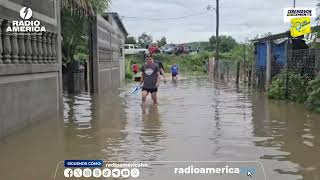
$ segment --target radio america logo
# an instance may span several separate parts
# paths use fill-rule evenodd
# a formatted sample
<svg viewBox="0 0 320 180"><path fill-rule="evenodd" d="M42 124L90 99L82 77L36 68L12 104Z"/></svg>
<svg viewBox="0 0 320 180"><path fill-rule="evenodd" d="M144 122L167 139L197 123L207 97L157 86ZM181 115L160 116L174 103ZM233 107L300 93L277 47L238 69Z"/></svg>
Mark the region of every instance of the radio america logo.
<svg viewBox="0 0 320 180"><path fill-rule="evenodd" d="M33 11L30 9L32 8L24 7L20 10L20 17L24 20L20 21L12 21L12 26L8 26L6 30L8 32L37 32L35 33L42 32L46 32L46 30L44 26L41 26L41 24L39 20L31 21L28 20L33 16Z"/></svg>

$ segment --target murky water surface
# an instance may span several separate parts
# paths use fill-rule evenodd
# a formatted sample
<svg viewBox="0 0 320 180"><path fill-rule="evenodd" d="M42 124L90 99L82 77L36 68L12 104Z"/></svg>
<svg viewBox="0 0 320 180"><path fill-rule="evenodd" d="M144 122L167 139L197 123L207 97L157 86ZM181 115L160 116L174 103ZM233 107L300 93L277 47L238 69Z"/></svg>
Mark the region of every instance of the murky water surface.
<svg viewBox="0 0 320 180"><path fill-rule="evenodd" d="M131 90L132 85L127 85L118 92L97 96L84 93L77 95L65 95L63 120L55 119L47 119L21 132L15 134L0 142L0 180L29 179L52 179L58 162L67 159L102 159L112 161L259 161L263 163L268 179L291 180L297 179L312 180L320 179L320 115L314 114L305 110L303 105L268 100L263 96L243 88L237 89L232 85L224 83L212 83L206 78L197 77L161 84L159 92L159 105L153 106L149 95L146 107L140 107L140 93L126 97L125 93Z"/></svg>

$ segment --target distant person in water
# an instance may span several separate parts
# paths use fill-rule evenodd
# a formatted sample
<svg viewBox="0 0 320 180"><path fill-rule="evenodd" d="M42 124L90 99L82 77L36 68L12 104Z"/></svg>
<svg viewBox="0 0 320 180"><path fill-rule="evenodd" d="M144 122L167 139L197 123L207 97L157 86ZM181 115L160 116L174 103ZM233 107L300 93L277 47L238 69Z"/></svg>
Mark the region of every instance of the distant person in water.
<svg viewBox="0 0 320 180"><path fill-rule="evenodd" d="M141 67L142 72L140 86L142 86L142 105L144 105L145 104L147 95L150 93L154 104L157 104L157 93L160 81L160 69L157 63L154 63L153 59L152 59L151 55L148 54L144 57L146 57L146 64L143 64L142 69Z"/></svg>
<svg viewBox="0 0 320 180"><path fill-rule="evenodd" d="M139 69L139 68L138 64L133 64L132 66L132 70L134 74L137 74Z"/></svg>
<svg viewBox="0 0 320 180"><path fill-rule="evenodd" d="M179 72L179 69L177 65L175 63L171 68L172 80L177 79L179 78L177 77Z"/></svg>

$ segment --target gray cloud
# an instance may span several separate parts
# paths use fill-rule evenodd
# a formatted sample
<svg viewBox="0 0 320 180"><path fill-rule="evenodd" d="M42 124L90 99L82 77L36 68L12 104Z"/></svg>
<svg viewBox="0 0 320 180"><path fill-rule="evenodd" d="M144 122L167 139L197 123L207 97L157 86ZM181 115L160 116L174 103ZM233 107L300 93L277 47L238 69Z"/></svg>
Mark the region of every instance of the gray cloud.
<svg viewBox="0 0 320 180"><path fill-rule="evenodd" d="M118 12L120 16L124 16L123 21L129 33L136 37L145 32L152 35L155 39L159 39L163 36L167 37L168 42L181 43L195 41L207 41L211 35L215 34L215 11L204 14L183 19L171 20L150 20L142 18L168 18L186 16L201 12L206 12L206 8L208 4L215 6L215 1L201 0L117 0L113 0L111 10ZM220 34L226 35L230 35L242 42L246 38L252 38L258 34L264 34L268 32L274 33L280 33L289 29L289 25L283 22L283 8L292 7L293 0L220 0ZM297 0L296 7L315 7L318 0ZM135 19L127 18L128 16L133 17L140 17Z"/></svg>

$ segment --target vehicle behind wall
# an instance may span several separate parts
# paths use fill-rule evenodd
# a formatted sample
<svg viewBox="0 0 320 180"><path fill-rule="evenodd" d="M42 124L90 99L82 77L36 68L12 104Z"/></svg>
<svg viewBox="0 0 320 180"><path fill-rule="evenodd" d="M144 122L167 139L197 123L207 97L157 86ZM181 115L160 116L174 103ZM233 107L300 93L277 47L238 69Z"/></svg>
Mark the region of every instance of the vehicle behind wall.
<svg viewBox="0 0 320 180"><path fill-rule="evenodd" d="M149 50L145 48L141 48L139 45L133 44L125 44L125 54L134 54L145 53L149 53Z"/></svg>

